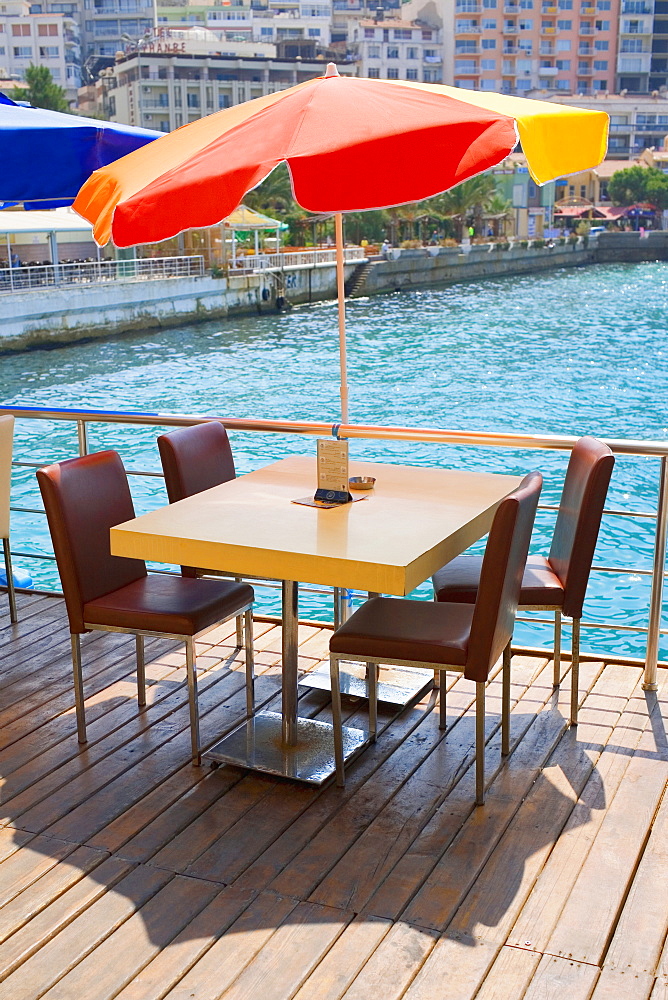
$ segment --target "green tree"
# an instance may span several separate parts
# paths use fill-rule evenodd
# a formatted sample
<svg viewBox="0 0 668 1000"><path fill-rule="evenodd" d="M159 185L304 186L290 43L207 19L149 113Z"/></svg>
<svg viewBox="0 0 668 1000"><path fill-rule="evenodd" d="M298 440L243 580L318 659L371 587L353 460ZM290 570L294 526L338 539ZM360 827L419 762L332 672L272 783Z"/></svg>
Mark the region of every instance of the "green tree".
<svg viewBox="0 0 668 1000"><path fill-rule="evenodd" d="M495 179L490 173L484 173L465 181L436 198L431 200L442 214L451 218L455 221L459 238L461 239L464 225L469 217L477 221L479 226L482 213L497 192Z"/></svg>
<svg viewBox="0 0 668 1000"><path fill-rule="evenodd" d="M668 207L668 177L656 168L651 168L635 166L617 171L611 176L608 186L608 194L615 205L626 206L638 203L649 202L662 209Z"/></svg>
<svg viewBox="0 0 668 1000"><path fill-rule="evenodd" d="M27 89L15 89L15 101L27 101L35 107L62 112L70 112L63 88L54 83L50 70L45 66L37 66L31 63L26 72Z"/></svg>

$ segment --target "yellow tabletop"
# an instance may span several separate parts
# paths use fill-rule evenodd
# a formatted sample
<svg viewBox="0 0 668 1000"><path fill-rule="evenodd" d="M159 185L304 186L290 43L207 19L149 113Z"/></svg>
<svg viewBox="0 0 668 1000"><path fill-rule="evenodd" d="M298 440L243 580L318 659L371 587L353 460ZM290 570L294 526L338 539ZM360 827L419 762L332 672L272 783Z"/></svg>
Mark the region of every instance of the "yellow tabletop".
<svg viewBox="0 0 668 1000"><path fill-rule="evenodd" d="M498 503L520 483L520 477L455 470L350 462L350 475L376 476L376 486L361 501L328 510L294 504L291 500L313 494L316 486L316 458L291 457L189 498L138 517L111 530L111 553L180 565L191 565L243 575L316 583L404 596L488 531Z"/></svg>

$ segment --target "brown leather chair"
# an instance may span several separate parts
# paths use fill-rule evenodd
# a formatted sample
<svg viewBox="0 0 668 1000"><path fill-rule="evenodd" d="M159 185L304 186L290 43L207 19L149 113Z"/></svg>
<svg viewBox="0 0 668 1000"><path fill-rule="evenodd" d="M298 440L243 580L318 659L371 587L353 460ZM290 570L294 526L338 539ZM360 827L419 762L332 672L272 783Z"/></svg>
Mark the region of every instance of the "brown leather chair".
<svg viewBox="0 0 668 1000"><path fill-rule="evenodd" d="M170 433L159 436L157 440L169 502L173 503L234 479L236 474L233 456L227 432L223 424L217 421L210 421L177 429ZM206 569L181 566L181 572L184 577L195 577L212 574ZM240 615L237 619L237 646L243 645L243 620Z"/></svg>
<svg viewBox="0 0 668 1000"><path fill-rule="evenodd" d="M475 604L439 603L380 597L366 601L330 639L330 658L337 784L344 785L344 766L339 675L339 660L353 660L367 663L369 679L369 737L376 740L376 685L378 664L462 672L466 678L476 681L476 804L482 804L484 797L484 747L485 685L492 667L503 653L502 754L509 754L510 678L510 644L525 563L542 482L540 472L534 472L526 476L516 491L501 502L495 514L483 559ZM440 683L440 728L446 726L445 683Z"/></svg>
<svg viewBox="0 0 668 1000"><path fill-rule="evenodd" d="M615 459L608 446L591 437L584 437L576 443L570 456L549 556L529 555L523 578L518 607L533 610L553 610L555 614L554 683L558 687L561 677L561 613L572 618L571 724L577 724L578 702L580 620L603 510ZM451 603L473 603L476 599L482 563L482 557L463 554L446 565L432 577L436 600Z"/></svg>
<svg viewBox="0 0 668 1000"><path fill-rule="evenodd" d="M126 472L118 453L106 451L44 467L37 472L65 598L71 634L76 710L79 742L86 742L80 634L93 630L128 633L136 635L138 698L140 707L146 704L143 636L175 639L185 643L193 762L200 763L200 750L195 651L195 640L214 627L244 612L246 620L246 673L248 714L253 715L252 588L247 584L148 574L143 560L111 556L109 528L135 518Z"/></svg>

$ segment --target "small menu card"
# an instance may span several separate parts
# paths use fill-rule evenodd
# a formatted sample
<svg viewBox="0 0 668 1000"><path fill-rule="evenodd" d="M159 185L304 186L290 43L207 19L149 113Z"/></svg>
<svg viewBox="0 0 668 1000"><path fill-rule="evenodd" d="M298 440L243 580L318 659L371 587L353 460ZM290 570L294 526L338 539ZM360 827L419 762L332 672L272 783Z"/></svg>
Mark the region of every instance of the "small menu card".
<svg viewBox="0 0 668 1000"><path fill-rule="evenodd" d="M326 439L318 439L317 444L317 489L313 500L333 504L351 503L352 499L348 487L349 473L348 442L344 440Z"/></svg>

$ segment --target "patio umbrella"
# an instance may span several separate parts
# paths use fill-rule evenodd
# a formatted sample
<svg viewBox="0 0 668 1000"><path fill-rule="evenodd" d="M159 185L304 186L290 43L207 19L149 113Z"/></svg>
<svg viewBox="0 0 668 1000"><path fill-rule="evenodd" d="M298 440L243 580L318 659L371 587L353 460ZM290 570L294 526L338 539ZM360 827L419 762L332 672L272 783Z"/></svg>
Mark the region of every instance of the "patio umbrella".
<svg viewBox="0 0 668 1000"><path fill-rule="evenodd" d="M160 137L163 133L111 122L101 121L49 110L15 104L4 96L0 104L0 149L2 153L2 169L0 173L0 202L11 203L23 202L26 209L56 208L71 205L79 189L93 171Z"/></svg>
<svg viewBox="0 0 668 1000"><path fill-rule="evenodd" d="M112 238L118 247L163 240L187 228L214 225L227 215L281 162L287 162L296 201L308 211L336 213L342 421L348 421L346 366L342 212L384 208L432 197L502 161L520 140L533 178L540 183L597 165L606 154L607 114L501 95L465 91L444 86L340 76L331 62L324 77L233 107L194 122L93 174L79 193L73 208L94 224L94 235L100 246Z"/></svg>

